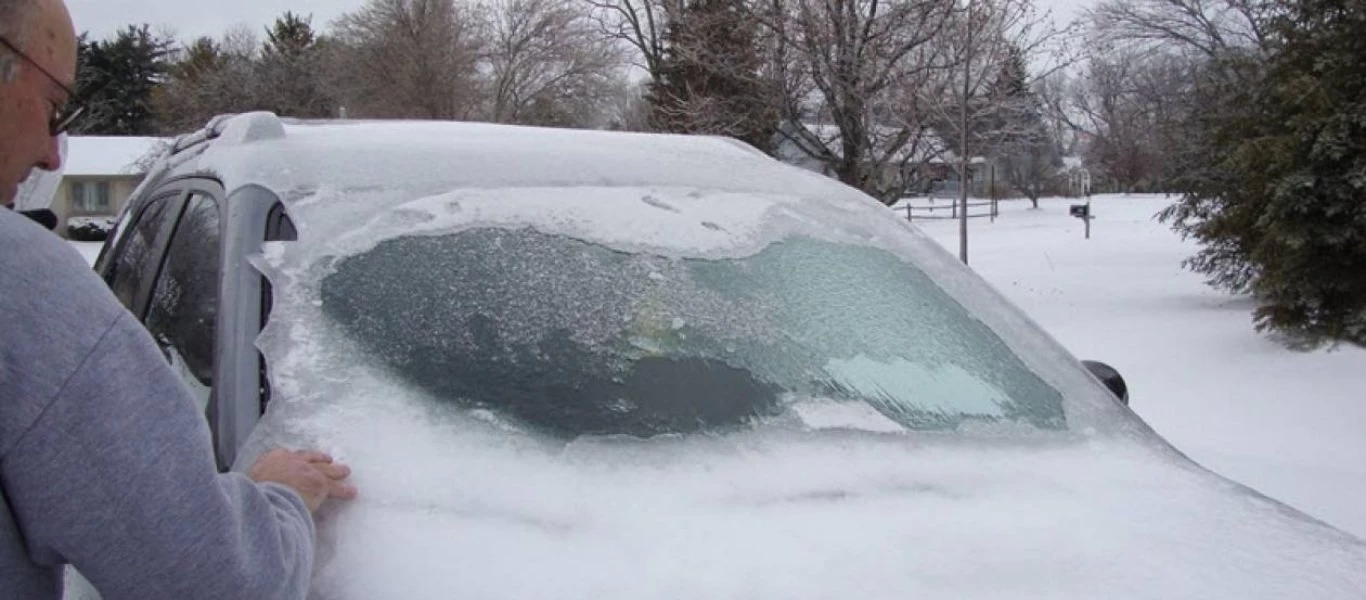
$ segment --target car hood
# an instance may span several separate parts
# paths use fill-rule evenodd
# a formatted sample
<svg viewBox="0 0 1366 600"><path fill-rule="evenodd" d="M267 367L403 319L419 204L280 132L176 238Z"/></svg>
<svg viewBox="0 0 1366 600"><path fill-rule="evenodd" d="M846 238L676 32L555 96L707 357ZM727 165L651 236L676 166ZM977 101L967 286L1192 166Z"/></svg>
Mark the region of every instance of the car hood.
<svg viewBox="0 0 1366 600"><path fill-rule="evenodd" d="M446 415L389 415L340 412L325 426L327 446L352 466L361 497L347 504L328 504L320 517L314 598L776 598L1359 598L1366 585L1366 544L1200 468L1166 449L1140 441L989 434L915 435L773 427L726 435L640 440L610 439L553 444L498 426L454 427ZM267 427L261 438L285 443L300 430Z"/></svg>

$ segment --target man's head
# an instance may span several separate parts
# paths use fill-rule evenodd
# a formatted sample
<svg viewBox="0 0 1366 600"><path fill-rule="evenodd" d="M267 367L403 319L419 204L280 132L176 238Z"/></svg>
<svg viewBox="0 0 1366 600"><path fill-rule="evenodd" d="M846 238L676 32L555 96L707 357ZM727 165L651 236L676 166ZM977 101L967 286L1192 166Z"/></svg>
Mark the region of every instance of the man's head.
<svg viewBox="0 0 1366 600"><path fill-rule="evenodd" d="M71 18L62 0L0 0L0 104L0 204L8 205L12 202L18 186L35 167L50 170L58 168L61 161L57 139L51 134L52 117L65 106L75 78L77 43Z"/></svg>

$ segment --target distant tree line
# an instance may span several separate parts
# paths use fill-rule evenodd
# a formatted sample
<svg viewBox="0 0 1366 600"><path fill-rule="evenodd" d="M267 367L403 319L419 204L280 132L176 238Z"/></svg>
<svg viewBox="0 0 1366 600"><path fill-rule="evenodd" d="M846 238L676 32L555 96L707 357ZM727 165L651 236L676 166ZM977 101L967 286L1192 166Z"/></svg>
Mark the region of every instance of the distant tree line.
<svg viewBox="0 0 1366 600"><path fill-rule="evenodd" d="M567 127L606 127L616 125L615 101L628 88L623 50L601 33L577 0L504 0L467 5L448 0L376 0L340 19L326 33L316 29L308 17L287 12L265 31L264 40L247 28L230 31L216 39L205 37L183 43L151 33L147 26L131 26L107 40L81 40L79 91L100 109L83 123L81 132L109 134L168 134L197 129L217 114L263 109L298 118L396 118L476 120Z"/></svg>
<svg viewBox="0 0 1366 600"><path fill-rule="evenodd" d="M105 41L82 40L80 91L100 108L83 126L84 133L167 134L197 129L217 114L267 109L291 117L405 118L485 121L532 125L692 133L735 137L771 154L798 147L835 177L890 202L899 198L912 178L930 175L930 164L960 168L951 158L988 157L1002 164L1001 183L1033 198L1055 187L1062 149L1036 91L1044 74L1064 64L1054 52L1063 33L1025 0L523 0L372 0L320 30L306 17L286 11L261 37L246 28L184 42L152 34L147 26L131 26Z"/></svg>

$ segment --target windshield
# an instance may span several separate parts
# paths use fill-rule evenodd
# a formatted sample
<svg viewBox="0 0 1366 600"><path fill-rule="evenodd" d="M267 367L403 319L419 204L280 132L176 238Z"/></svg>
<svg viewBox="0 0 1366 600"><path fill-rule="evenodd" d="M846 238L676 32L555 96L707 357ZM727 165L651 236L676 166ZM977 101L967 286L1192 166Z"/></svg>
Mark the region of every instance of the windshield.
<svg viewBox="0 0 1366 600"><path fill-rule="evenodd" d="M737 259L687 259L617 251L573 238L530 229L478 228L447 235L396 237L339 262L321 284L323 313L401 378L454 406L488 410L557 437L612 434L648 436L750 427L805 401L868 407L902 427L917 430L953 429L967 421L1023 423L1043 430L1066 427L1061 395L1027 368L997 336L913 265L883 250L793 235L768 245L754 255Z"/></svg>

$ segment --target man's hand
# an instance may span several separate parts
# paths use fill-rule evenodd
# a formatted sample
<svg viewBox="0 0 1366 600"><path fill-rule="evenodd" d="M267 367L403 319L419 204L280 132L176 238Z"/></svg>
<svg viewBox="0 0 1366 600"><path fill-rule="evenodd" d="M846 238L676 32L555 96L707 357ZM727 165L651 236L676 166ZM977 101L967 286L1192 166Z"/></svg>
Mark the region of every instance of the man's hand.
<svg viewBox="0 0 1366 600"><path fill-rule="evenodd" d="M333 458L323 452L276 449L261 456L249 470L248 477L257 482L273 482L287 486L299 493L311 511L315 512L327 498L350 499L357 495L357 489L343 481L351 474L348 466L333 462Z"/></svg>

